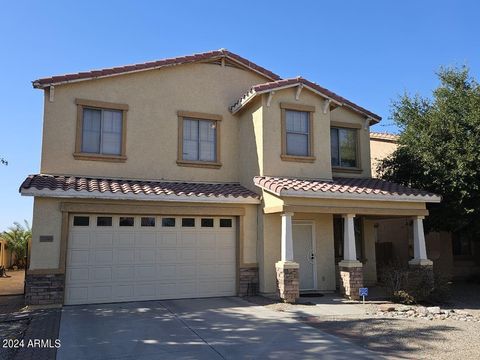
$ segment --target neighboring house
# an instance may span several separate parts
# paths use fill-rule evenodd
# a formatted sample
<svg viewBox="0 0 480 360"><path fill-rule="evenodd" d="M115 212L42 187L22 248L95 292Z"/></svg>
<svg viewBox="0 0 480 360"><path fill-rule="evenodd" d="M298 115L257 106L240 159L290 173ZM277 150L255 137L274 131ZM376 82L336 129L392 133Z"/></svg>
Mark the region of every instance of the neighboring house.
<svg viewBox="0 0 480 360"><path fill-rule="evenodd" d="M0 266L5 266L3 267L8 268L11 266L14 259L14 254L11 254L10 250L7 247L7 243L4 239L0 238Z"/></svg>
<svg viewBox="0 0 480 360"><path fill-rule="evenodd" d="M476 274L480 274L480 250L477 243L470 239L455 236L448 232L431 232L426 235L426 245L428 258L433 260L435 270L455 279L463 279ZM394 219L380 220L376 222L377 264L387 263L393 260L403 262L412 258L414 254L412 232L412 223L409 217L401 219ZM398 136L393 134L370 132L370 147L372 163L372 174L376 177L376 168L379 161L387 157L394 152L397 146Z"/></svg>
<svg viewBox="0 0 480 360"><path fill-rule="evenodd" d="M358 298L358 287L377 282L374 228L377 218L410 217L414 225L415 256L410 265L431 271L431 263L426 257L422 218L428 214L425 203L441 201L436 195L371 178L369 126L382 120L379 116L324 88L301 77L285 79L229 51L221 50L140 64L45 78L34 81L32 86L45 91L41 174L29 176L20 187L21 195L34 196L32 253L27 278L27 302L32 303L56 302L70 304L177 298L279 293L285 301L294 301L301 291L340 291L348 297Z"/></svg>

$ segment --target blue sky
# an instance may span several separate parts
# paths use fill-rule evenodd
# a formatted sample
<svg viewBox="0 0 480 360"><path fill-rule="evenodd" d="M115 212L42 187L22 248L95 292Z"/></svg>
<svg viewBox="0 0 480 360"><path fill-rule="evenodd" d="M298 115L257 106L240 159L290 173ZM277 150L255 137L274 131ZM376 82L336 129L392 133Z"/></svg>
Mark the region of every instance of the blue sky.
<svg viewBox="0 0 480 360"><path fill-rule="evenodd" d="M0 88L0 129L1 133L0 154L8 159L9 165L0 167L0 231L16 221L31 220L33 199L19 197L18 187L27 174L39 172L42 120L42 92L31 88L31 81L39 77L152 60L222 48L227 48L285 77L301 75L381 115L385 119L373 129L377 131L395 131L388 118L391 101L405 91L428 96L437 84L435 73L442 65L468 65L476 78L480 72L480 31L478 27L479 1L380 1L244 1L240 2L186 1L58 1L15 1L2 2L0 17L0 78L3 84Z"/></svg>

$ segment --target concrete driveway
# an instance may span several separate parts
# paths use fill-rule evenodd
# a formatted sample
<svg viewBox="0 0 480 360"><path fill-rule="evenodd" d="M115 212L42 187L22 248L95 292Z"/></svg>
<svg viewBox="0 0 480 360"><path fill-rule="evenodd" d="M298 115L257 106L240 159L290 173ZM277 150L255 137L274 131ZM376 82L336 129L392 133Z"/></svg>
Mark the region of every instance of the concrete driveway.
<svg viewBox="0 0 480 360"><path fill-rule="evenodd" d="M61 348L57 352L57 360L74 359L255 359L261 358L280 359L311 359L315 358L330 359L379 359L378 355L341 339L304 324L275 311L249 303L239 298L229 297L225 298L192 299L123 303L64 307L60 327Z"/></svg>

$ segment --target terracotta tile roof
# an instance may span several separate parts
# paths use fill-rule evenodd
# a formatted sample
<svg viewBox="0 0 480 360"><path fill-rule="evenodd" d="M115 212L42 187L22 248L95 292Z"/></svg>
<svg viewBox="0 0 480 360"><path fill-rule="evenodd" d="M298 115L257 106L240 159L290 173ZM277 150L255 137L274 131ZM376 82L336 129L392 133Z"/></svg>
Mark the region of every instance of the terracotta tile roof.
<svg viewBox="0 0 480 360"><path fill-rule="evenodd" d="M195 198L208 198L213 199L218 198L218 202L227 199L248 199L259 200L259 195L247 189L236 183L201 183L179 182L148 181L136 180L114 179L86 177L52 175L40 174L38 175L31 175L26 178L20 187L19 191L25 195L34 195L39 193L34 190L41 191L46 194L51 193L66 193L60 196L71 194L73 198L74 196L79 194L97 196L101 194L113 195L111 194L124 195L143 195L153 196L157 195L170 196L181 196Z"/></svg>
<svg viewBox="0 0 480 360"><path fill-rule="evenodd" d="M370 132L370 137L371 139L375 139L387 141L394 142L398 141L399 137L399 135L389 133L385 132L384 133L378 132Z"/></svg>
<svg viewBox="0 0 480 360"><path fill-rule="evenodd" d="M348 107L355 111L372 118L376 122L382 120L380 116L346 99L319 85L301 77L294 78L284 79L255 85L229 108L234 113L241 109L246 104L258 94L271 91L272 90L296 86L301 85L306 86L337 103L339 105Z"/></svg>
<svg viewBox="0 0 480 360"><path fill-rule="evenodd" d="M402 185L373 178L335 178L331 181L325 180L317 180L313 179L309 180L292 178L284 178L265 176L256 176L254 180L255 185L278 195L289 196L296 196L303 195L307 197L311 196L316 197L332 197L341 198L343 197L334 195L345 195L345 198L352 198L356 197L364 200L370 198L373 200L392 200L392 197L405 200L409 199L414 201L439 202L441 198L437 195L421 190L410 188Z"/></svg>
<svg viewBox="0 0 480 360"><path fill-rule="evenodd" d="M228 58L241 65L254 71L259 73L272 80L280 80L279 76L268 70L244 58L225 49L218 50L194 54L193 55L170 58L154 61L130 65L114 67L69 74L60 75L34 80L32 83L35 88L42 88L46 86L68 82L116 75L159 68L164 67L197 62L217 58Z"/></svg>

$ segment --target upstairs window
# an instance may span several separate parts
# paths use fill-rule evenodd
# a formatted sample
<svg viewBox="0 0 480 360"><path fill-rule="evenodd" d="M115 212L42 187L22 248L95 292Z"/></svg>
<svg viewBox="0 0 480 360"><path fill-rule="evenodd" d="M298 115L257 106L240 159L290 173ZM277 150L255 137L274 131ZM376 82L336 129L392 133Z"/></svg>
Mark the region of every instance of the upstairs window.
<svg viewBox="0 0 480 360"><path fill-rule="evenodd" d="M312 114L315 110L314 107L305 105L281 103L282 119L282 152L281 156L282 160L291 161L312 162L316 159L313 156L313 129Z"/></svg>
<svg viewBox="0 0 480 360"><path fill-rule="evenodd" d="M309 156L310 142L309 113L304 111L300 111L286 110L286 154L293 156Z"/></svg>
<svg viewBox="0 0 480 360"><path fill-rule="evenodd" d="M337 167L341 167L354 168L358 167L357 162L357 130L348 128L331 128L331 158L332 166Z"/></svg>
<svg viewBox="0 0 480 360"><path fill-rule="evenodd" d="M194 161L199 161L216 162L216 121L191 119L187 118L183 120L183 160Z"/></svg>
<svg viewBox="0 0 480 360"><path fill-rule="evenodd" d="M122 127L122 111L113 110L84 108L83 111L83 119L82 144L81 151L85 153L91 153L111 155L121 155Z"/></svg>
<svg viewBox="0 0 480 360"><path fill-rule="evenodd" d="M80 159L125 160L125 143L126 117L125 112L129 108L125 105L77 99L78 113L77 137L76 150L74 157Z"/></svg>
<svg viewBox="0 0 480 360"><path fill-rule="evenodd" d="M210 114L186 112L182 111L178 113L179 117L179 151L177 164L183 166L202 166L214 168L220 167L219 128L221 116Z"/></svg>

